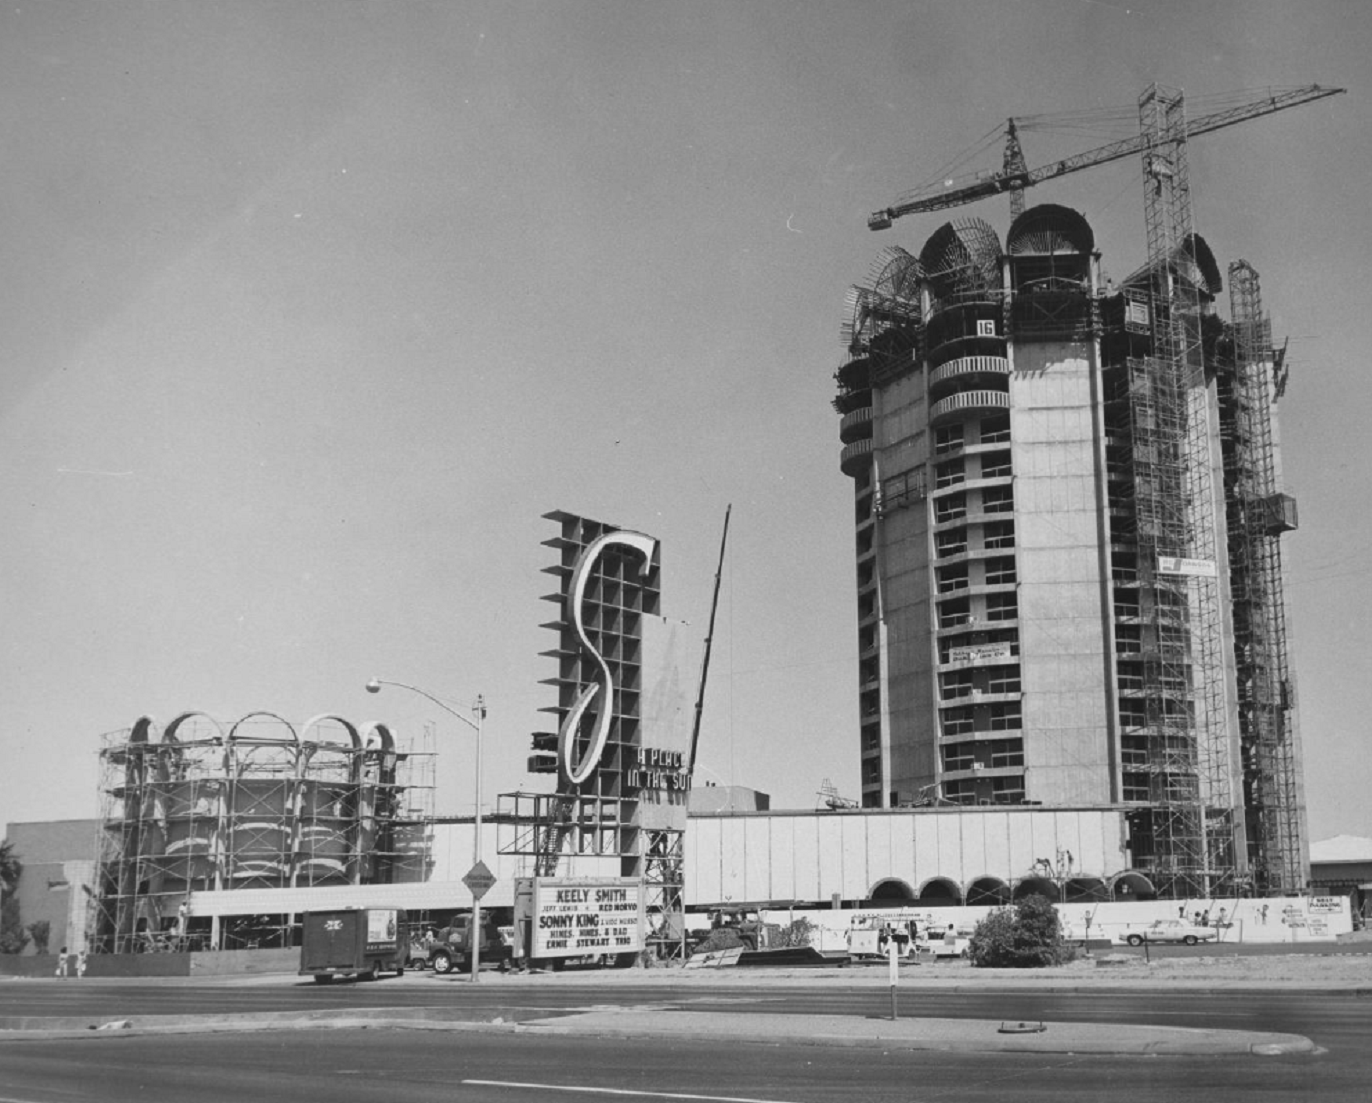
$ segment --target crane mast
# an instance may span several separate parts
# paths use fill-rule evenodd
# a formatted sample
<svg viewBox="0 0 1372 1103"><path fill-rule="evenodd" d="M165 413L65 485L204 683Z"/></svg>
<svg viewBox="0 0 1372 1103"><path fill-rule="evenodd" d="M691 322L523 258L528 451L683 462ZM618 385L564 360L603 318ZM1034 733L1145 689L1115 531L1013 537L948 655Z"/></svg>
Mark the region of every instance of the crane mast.
<svg viewBox="0 0 1372 1103"><path fill-rule="evenodd" d="M1005 159L1000 171L972 184L919 197L873 212L868 219L869 230L888 229L895 220L913 214L930 212L968 204L983 199L1010 192L1012 208L1017 201L1022 209L1022 196L1017 200L1016 193L1045 181L1134 155L1148 148L1150 137L1145 133L1092 149L1032 170L1027 168L1012 118L1008 123ZM1344 92L1344 88L1328 88L1314 84L1287 91L1269 94L1241 105L1199 117L1183 125L1180 141Z"/></svg>

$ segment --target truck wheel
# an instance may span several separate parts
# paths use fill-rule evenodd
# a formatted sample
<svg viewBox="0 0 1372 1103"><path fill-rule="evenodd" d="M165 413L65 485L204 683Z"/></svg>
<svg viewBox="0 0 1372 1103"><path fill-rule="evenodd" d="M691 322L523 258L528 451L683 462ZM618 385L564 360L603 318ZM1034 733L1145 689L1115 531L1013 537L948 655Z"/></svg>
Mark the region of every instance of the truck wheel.
<svg viewBox="0 0 1372 1103"><path fill-rule="evenodd" d="M1188 946L1195 946L1198 942L1197 936L1192 935L1186 935L1183 940L1184 944Z"/></svg>
<svg viewBox="0 0 1372 1103"><path fill-rule="evenodd" d="M435 972L441 974L449 974L452 970L452 960L449 954L445 952L439 952L432 957L432 964Z"/></svg>

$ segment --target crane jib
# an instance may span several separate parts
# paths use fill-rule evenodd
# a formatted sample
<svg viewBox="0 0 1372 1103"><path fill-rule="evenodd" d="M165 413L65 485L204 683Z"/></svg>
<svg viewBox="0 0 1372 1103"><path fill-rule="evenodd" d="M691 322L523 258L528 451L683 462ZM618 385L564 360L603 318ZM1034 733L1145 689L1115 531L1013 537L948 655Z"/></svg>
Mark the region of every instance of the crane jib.
<svg viewBox="0 0 1372 1103"><path fill-rule="evenodd" d="M1029 171L996 172L964 187L950 189L879 210L868 216L868 228L875 231L889 228L896 219L912 214L929 212L964 205L1011 191L1026 188L1047 180L1143 152L1149 139L1143 134L1090 150ZM1267 94L1249 103L1196 118L1186 125L1186 134L1188 138L1237 124L1255 118L1345 92L1345 88L1328 88L1317 85L1310 85L1279 94ZM1014 125L1012 120L1008 129L1013 140Z"/></svg>

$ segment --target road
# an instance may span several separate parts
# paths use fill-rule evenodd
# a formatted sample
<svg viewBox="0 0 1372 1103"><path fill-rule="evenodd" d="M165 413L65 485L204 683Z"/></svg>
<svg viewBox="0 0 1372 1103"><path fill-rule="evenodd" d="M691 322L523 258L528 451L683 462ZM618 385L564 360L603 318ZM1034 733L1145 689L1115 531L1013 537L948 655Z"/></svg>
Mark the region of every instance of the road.
<svg viewBox="0 0 1372 1103"><path fill-rule="evenodd" d="M171 1036L133 1035L0 1042L0 1103L241 1103L339 1103L384 1099L389 1103L623 1099L763 1100L790 1103L1022 1100L1200 1100L1365 1100L1372 1075L1372 1000L1345 993L942 991L909 992L902 997L902 1013L936 1017L1189 1025L1306 1034L1328 1052L1314 1055L1169 1058L888 1051L818 1046L804 1038L805 1017L822 1013L882 1018L890 1008L886 990L843 986L840 978L807 987L684 989L669 984L478 987L412 976L398 981L322 988L279 983L236 987L136 982L61 985L45 981L0 984L0 1014L74 1015L461 1005L480 1017L530 1018L594 1006L677 1007L696 1012L798 1015L795 1044L765 1045L706 1039L645 1040L479 1032L414 1031L385 1028Z"/></svg>

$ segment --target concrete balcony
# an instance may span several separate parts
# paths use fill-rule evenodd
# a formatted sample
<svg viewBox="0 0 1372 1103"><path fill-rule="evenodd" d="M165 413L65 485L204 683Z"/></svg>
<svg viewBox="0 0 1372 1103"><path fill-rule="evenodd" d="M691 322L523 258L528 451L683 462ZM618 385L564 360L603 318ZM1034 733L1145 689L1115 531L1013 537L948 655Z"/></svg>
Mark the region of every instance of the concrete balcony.
<svg viewBox="0 0 1372 1103"><path fill-rule="evenodd" d="M869 439L872 435L872 409L869 405L851 411L843 416L840 423L840 441L846 444L861 439Z"/></svg>
<svg viewBox="0 0 1372 1103"><path fill-rule="evenodd" d="M930 377L931 393L936 394L947 389L947 385L954 380L962 381L970 378L983 377L989 382L993 378L1008 379L1010 372L1009 360L1003 356L981 355L957 357L932 370Z"/></svg>
<svg viewBox="0 0 1372 1103"><path fill-rule="evenodd" d="M840 457L840 467L843 473L851 477L856 475L872 463L873 442L870 437L865 439L856 440L848 444L842 449Z"/></svg>
<svg viewBox="0 0 1372 1103"><path fill-rule="evenodd" d="M1009 392L988 390L971 390L956 393L933 404L930 411L930 424L935 425L971 414L1008 410L1010 406Z"/></svg>

